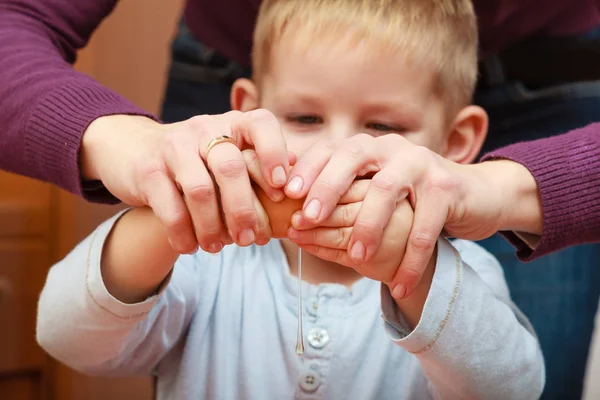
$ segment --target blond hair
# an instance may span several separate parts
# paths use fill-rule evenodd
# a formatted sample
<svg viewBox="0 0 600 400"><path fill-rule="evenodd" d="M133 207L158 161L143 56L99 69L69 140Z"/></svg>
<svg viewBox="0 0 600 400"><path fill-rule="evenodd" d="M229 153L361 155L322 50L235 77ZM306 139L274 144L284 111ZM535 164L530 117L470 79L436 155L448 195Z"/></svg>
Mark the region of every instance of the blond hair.
<svg viewBox="0 0 600 400"><path fill-rule="evenodd" d="M401 52L412 62L423 63L433 69L436 79L434 88L451 107L462 107L471 102L477 75L477 31L476 18L470 0L263 0L254 33L254 45L252 57L254 76L257 80L268 72L272 48L293 25L293 32L302 43L309 45L317 40L342 34L345 38L356 41L372 40L379 45L379 50Z"/></svg>

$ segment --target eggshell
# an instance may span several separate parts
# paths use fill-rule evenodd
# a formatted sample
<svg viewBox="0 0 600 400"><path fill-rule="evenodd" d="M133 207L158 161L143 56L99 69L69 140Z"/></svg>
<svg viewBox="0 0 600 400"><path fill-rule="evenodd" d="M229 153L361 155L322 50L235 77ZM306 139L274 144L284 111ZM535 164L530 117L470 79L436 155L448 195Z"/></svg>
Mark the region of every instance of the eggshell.
<svg viewBox="0 0 600 400"><path fill-rule="evenodd" d="M291 225L291 218L294 213L302 209L304 199L291 199L286 197L285 199L279 202L272 201L261 188L255 185L254 188L258 199L261 203L267 214L272 232L272 237L279 238L283 238L287 237L287 232Z"/></svg>

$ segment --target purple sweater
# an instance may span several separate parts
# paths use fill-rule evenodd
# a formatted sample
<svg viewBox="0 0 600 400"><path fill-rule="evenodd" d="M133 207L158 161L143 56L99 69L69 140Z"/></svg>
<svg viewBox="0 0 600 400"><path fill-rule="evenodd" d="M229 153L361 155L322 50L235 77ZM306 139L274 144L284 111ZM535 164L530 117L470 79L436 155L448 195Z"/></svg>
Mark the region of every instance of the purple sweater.
<svg viewBox="0 0 600 400"><path fill-rule="evenodd" d="M117 202L101 185L85 187L80 178L78 155L82 135L88 125L99 116L115 114L150 115L87 76L77 72L71 66L77 51L85 45L93 31L115 6L117 0L0 0L0 168L53 183L92 201L103 202ZM600 240L600 124L594 124L561 136L531 143L513 145L486 156L508 158L523 164L535 175L541 192L544 210L544 231L540 245L533 253L517 238L508 234L510 240L518 247L520 258L530 259L573 244ZM497 51L527 35L536 34L562 35L582 32L594 26L600 20L596 0L475 0L480 23L482 53ZM198 38L243 64L248 63L253 23L260 0L189 0L185 14L187 24Z"/></svg>

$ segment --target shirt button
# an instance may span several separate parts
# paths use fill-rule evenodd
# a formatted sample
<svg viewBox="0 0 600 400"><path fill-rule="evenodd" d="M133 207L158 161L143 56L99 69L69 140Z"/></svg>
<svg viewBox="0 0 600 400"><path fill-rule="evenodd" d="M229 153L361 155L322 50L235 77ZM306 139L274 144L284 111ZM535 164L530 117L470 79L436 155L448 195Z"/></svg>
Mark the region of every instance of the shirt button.
<svg viewBox="0 0 600 400"><path fill-rule="evenodd" d="M308 334L307 339L310 344L313 348L320 349L324 347L329 341L329 336L328 332L324 329L315 327L310 330Z"/></svg>
<svg viewBox="0 0 600 400"><path fill-rule="evenodd" d="M308 300L305 307L308 314L312 316L316 316L319 307L318 300L316 297L312 297L308 299Z"/></svg>
<svg viewBox="0 0 600 400"><path fill-rule="evenodd" d="M305 371L300 374L300 378L299 382L300 386L304 391L309 392L313 392L317 390L321 383L321 379L317 372L313 371Z"/></svg>

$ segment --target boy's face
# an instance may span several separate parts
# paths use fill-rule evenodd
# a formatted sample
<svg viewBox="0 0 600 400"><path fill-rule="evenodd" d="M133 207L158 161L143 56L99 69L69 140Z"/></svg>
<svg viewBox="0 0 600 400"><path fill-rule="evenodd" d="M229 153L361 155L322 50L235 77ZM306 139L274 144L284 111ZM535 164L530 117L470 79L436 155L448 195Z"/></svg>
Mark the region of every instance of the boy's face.
<svg viewBox="0 0 600 400"><path fill-rule="evenodd" d="M442 99L433 92L433 73L425 66L412 65L396 54L387 54L381 49L373 49L373 43L361 43L353 46L349 43L337 42L330 38L315 42L309 49L296 43L292 34L287 34L272 48L269 69L257 87L252 87L249 93L234 86L232 98L233 106L244 111L259 107L269 109L279 119L289 149L300 156L315 142L322 139L341 140L362 132L375 136L389 134L401 134L413 143L425 146L443 155L448 151L448 119Z"/></svg>

